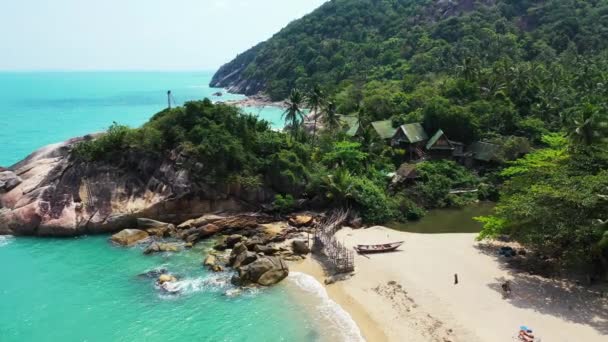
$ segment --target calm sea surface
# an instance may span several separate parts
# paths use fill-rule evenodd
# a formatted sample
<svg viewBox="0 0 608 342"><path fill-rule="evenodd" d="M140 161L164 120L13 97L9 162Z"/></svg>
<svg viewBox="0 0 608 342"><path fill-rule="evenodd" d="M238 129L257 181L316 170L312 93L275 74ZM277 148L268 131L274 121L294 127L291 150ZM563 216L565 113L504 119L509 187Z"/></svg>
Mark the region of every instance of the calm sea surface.
<svg viewBox="0 0 608 342"><path fill-rule="evenodd" d="M320 284L307 275L294 273L285 281L273 288L247 291L234 296L235 288L229 283L230 273L209 273L200 265L209 247L202 244L189 252L144 256L141 247L119 248L107 243L107 236L84 237L72 239L45 239L0 237L0 272L2 279L0 290L0 341L303 341L356 341L361 339L359 331L350 317L329 299ZM9 166L37 148L75 136L104 130L114 121L136 127L166 106L166 90L171 89L177 103L211 96L217 90L207 87L212 73L198 72L163 73L157 72L0 73L0 165ZM160 267L165 268L179 276L180 295L163 295L154 286L154 280L138 275ZM251 111L270 121L277 128L281 127L280 109L253 109ZM224 95L223 99L239 98L233 95Z"/></svg>
<svg viewBox="0 0 608 342"><path fill-rule="evenodd" d="M223 97L215 97L211 95L219 90L208 87L213 72L32 72L4 73L0 72L0 165L7 166L18 161L34 150L44 145L65 140L72 137L105 130L114 122L136 127L144 123L153 115L167 106L166 90L171 90L175 101L180 105L189 100L199 100L207 97L217 100L238 99L242 96L223 93ZM246 111L255 114L268 121L276 128L282 128L281 109L270 107L263 108L247 108Z"/></svg>

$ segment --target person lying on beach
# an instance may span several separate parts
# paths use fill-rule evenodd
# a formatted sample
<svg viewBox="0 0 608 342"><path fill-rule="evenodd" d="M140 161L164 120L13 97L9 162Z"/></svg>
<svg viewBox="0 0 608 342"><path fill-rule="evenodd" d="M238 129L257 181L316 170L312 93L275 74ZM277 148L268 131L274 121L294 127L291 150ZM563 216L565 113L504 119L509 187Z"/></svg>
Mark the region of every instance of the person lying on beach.
<svg viewBox="0 0 608 342"><path fill-rule="evenodd" d="M534 338L533 331L530 329L526 328L524 329L520 329L520 331L518 337L519 340L527 342L534 342Z"/></svg>

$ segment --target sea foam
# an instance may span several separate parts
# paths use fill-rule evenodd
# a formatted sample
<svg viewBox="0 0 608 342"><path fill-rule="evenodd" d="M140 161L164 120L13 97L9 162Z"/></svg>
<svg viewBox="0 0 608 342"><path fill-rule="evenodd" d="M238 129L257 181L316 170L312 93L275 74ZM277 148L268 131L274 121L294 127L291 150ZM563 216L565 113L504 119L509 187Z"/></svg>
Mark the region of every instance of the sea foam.
<svg viewBox="0 0 608 342"><path fill-rule="evenodd" d="M11 243L14 239L14 237L10 235L5 235L7 236L0 236L0 247L6 246L7 245Z"/></svg>
<svg viewBox="0 0 608 342"><path fill-rule="evenodd" d="M352 318L343 308L330 298L325 289L315 278L307 274L296 272L290 272L288 279L290 280L301 289L318 297L321 302L317 308L320 313L337 327L343 336L344 341L365 341L358 326L356 324Z"/></svg>

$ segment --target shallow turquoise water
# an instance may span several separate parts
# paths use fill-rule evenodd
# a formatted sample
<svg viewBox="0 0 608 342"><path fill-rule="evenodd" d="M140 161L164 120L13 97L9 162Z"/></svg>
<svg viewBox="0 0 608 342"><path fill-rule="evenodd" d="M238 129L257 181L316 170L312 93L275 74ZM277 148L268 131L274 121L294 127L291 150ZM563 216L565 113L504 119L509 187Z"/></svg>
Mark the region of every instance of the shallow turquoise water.
<svg viewBox="0 0 608 342"><path fill-rule="evenodd" d="M45 341L324 341L362 340L359 331L350 317L328 298L322 287L310 277L302 274L291 274L287 280L272 288L245 292L237 297L225 296L226 292L234 289L229 283L230 273L211 274L201 267L205 249L204 245L183 253L143 256L142 247L120 248L109 244L106 236L59 239L0 237L0 342ZM155 113L166 107L166 90L171 89L177 103L207 97L217 90L207 87L212 73L198 72L163 73L159 72L79 72L75 73L0 73L0 165L7 166L20 160L39 147L80 135L104 130L114 121L132 126L139 126ZM181 292L178 296L164 295L157 290L152 279L137 277L142 273L162 266L179 276ZM281 128L281 110L276 108L245 109L273 123L274 128ZM236 99L237 95L224 95L221 99Z"/></svg>
<svg viewBox="0 0 608 342"><path fill-rule="evenodd" d="M142 247L122 248L109 244L106 237L99 236L70 239L0 238L0 274L4 275L0 292L0 340L5 341L231 341L331 341L349 339L323 315L332 310L322 298L311 292L305 301L295 299L306 288L298 288L298 274L293 275L285 282L273 288L249 290L236 297L225 296L226 291L233 289L229 282L230 273L211 274L200 266L206 249L203 245L187 252L149 256L142 255ZM165 295L155 288L154 280L138 275L158 267L166 268L180 277L181 295Z"/></svg>
<svg viewBox="0 0 608 342"><path fill-rule="evenodd" d="M6 166L16 162L34 150L44 145L65 140L72 137L106 130L113 121L135 127L144 123L154 114L167 106L166 91L171 89L177 105L189 100L198 100L209 97L215 100L225 100L242 98L238 95L225 94L221 97L211 97L218 89L208 88L213 72L21 72L13 73L0 71L0 165ZM265 108L246 108L245 111L255 114L268 121L276 128L282 128L281 110L277 108L267 107Z"/></svg>

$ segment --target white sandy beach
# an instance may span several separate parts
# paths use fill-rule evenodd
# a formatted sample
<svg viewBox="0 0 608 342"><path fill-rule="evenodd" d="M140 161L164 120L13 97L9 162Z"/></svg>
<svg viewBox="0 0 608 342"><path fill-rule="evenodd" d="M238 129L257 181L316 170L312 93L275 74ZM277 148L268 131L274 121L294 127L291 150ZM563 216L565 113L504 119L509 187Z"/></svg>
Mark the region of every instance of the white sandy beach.
<svg viewBox="0 0 608 342"><path fill-rule="evenodd" d="M534 329L536 336L543 341L559 342L564 341L608 341L608 299L573 286L508 270L500 260L476 247L475 234L459 234L429 235L405 233L381 227L360 230L344 229L337 233L337 239L349 246L397 241L406 241L398 252L366 256L356 255L356 274L349 279L327 286L330 297L346 309L357 323L368 341L515 341L519 326L526 325ZM295 270L308 272L322 281L323 277L319 264L309 259L300 265L294 265ZM503 299L500 285L504 279L511 279L513 293L510 299ZM459 284L454 284L454 273L459 276Z"/></svg>

